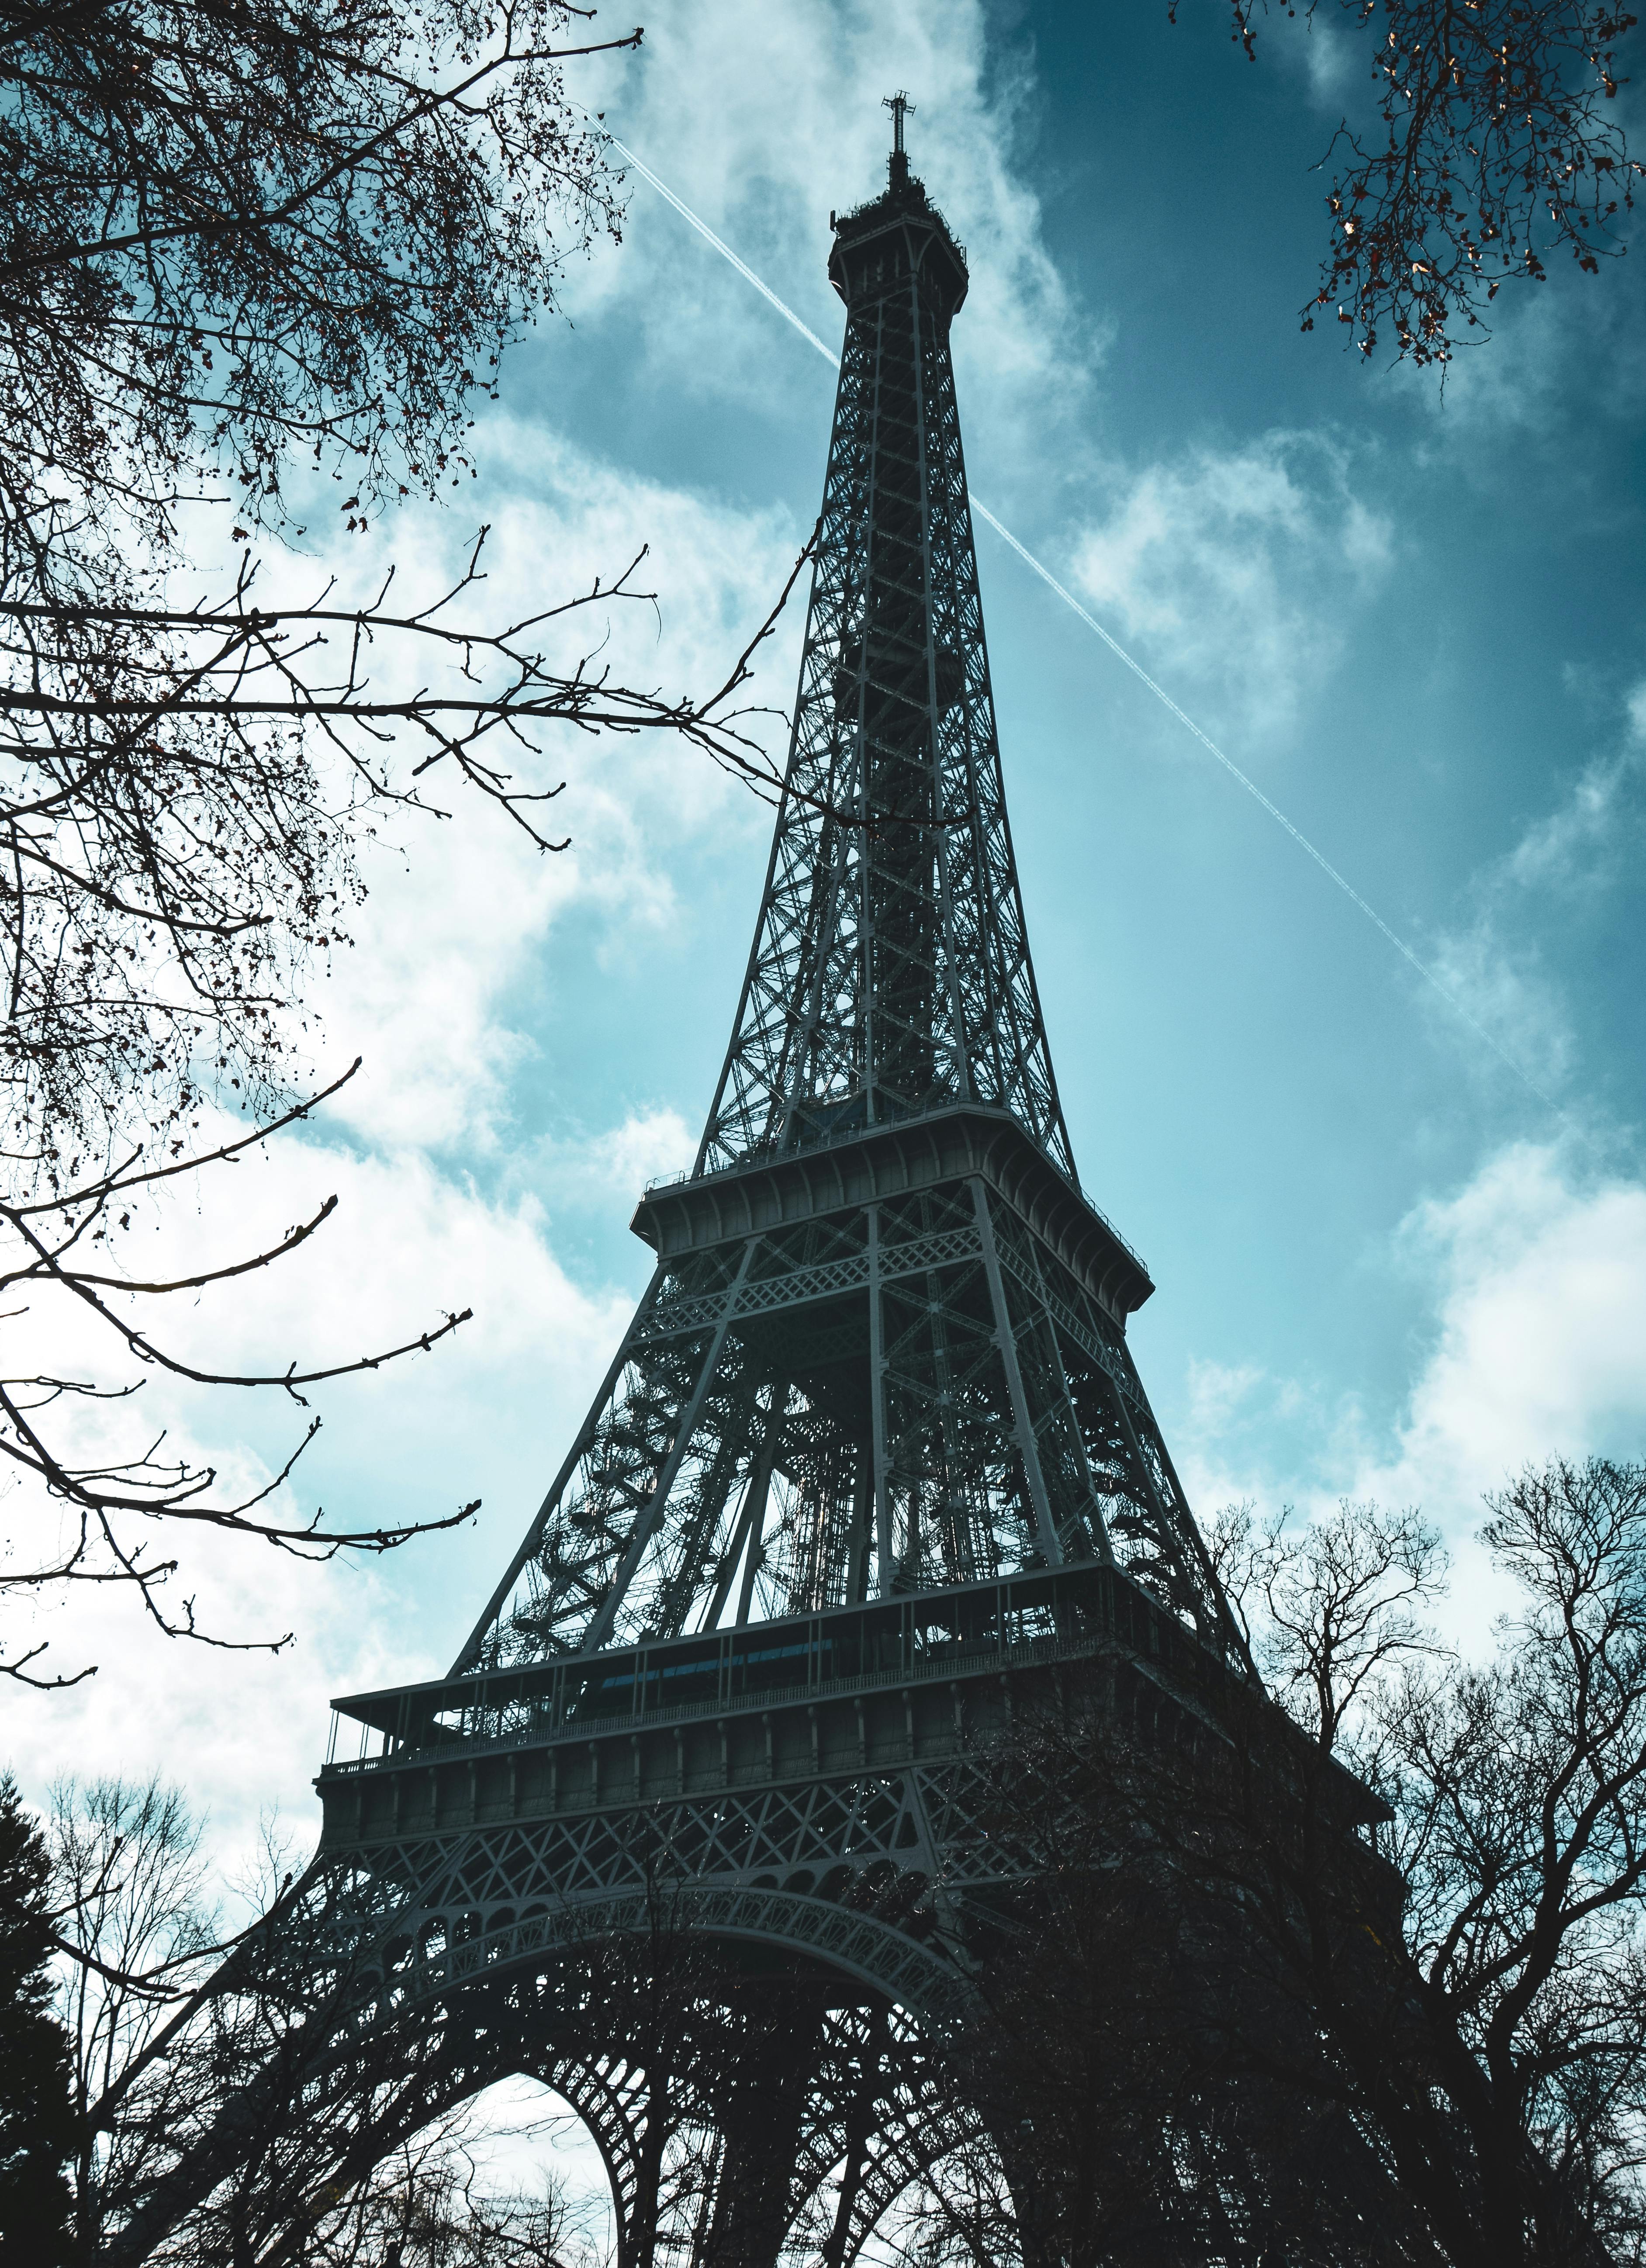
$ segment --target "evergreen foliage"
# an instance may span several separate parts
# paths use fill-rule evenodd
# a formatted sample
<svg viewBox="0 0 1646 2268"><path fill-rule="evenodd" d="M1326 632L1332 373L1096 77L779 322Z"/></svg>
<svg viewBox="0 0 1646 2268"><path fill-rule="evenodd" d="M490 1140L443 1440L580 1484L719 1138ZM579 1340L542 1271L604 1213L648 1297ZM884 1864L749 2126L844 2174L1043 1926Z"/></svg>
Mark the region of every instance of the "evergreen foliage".
<svg viewBox="0 0 1646 2268"><path fill-rule="evenodd" d="M26 1808L9 1773L0 1780L0 2262L23 2268L50 2268L67 2259L70 2192L65 2167L74 2147L68 2042L52 2011L53 1986L48 1966L52 1942L47 1911L53 1868L44 1837Z"/></svg>

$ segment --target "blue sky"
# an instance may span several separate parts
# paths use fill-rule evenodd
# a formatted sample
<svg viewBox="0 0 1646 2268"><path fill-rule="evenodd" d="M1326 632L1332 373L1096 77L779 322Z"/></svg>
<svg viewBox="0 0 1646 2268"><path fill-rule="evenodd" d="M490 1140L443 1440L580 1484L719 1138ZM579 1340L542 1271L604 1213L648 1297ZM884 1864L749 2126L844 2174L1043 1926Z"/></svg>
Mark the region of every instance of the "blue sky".
<svg viewBox="0 0 1646 2268"><path fill-rule="evenodd" d="M829 210L873 194L883 174L884 92L909 88L912 162L970 250L973 288L954 339L969 467L978 492L1305 830L1559 1107L1538 1100L989 530L978 541L1010 806L1046 1020L1083 1181L1148 1261L1160 1289L1133 1329L1141 1370L1197 1504L1421 1500L1458 1543L1466 1593L1481 1580L1466 1543L1480 1490L1549 1451L1646 1453L1646 1189L1642 1179L1646 613L1641 585L1646 328L1638 257L1502 298L1495 335L1449 378L1358 364L1334 331L1297 332L1324 239L1320 158L1361 67L1351 41L1278 18L1250 66L1229 43L1221 0L1106 10L694 0L650 22L642 55L592 70L574 88L830 342L842 322L825 278ZM31 1788L68 1765L174 1772L235 1842L268 1805L306 1837L329 1692L436 1671L454 1654L557 1465L647 1270L626 1221L644 1179L688 1162L722 1057L760 887L769 814L699 759L675 750L573 746L554 756L572 850L545 864L478 812L402 828L371 859L373 894L325 992L321 1067L364 1052L366 1072L329 1123L243 1174L233 1214L167 1214L156 1233L207 1245L338 1192L337 1224L252 1307L201 1307L178 1329L236 1359L362 1352L463 1304L476 1321L439 1354L330 1394L292 1501L358 1523L484 1501L476 1526L368 1569L311 1571L202 1542L193 1557L202 1612L243 1633L299 1631L277 1661L168 1645L111 1599L41 1618L65 1667L102 1665L71 1697L11 1700L11 1746ZM518 613L622 565L643 541L659 609L612 614L613 659L648 683L706 688L766 609L816 514L832 397L827 366L638 180L621 247L569 274L565 313L522 342L476 431L479 478L445 514L402 513L342 561L363 585L388 557L429 585L485 518L498 606ZM144 1387L173 1432L255 1484L290 1445L290 1411ZM798 610L763 666L757 697L781 709L793 694Z"/></svg>

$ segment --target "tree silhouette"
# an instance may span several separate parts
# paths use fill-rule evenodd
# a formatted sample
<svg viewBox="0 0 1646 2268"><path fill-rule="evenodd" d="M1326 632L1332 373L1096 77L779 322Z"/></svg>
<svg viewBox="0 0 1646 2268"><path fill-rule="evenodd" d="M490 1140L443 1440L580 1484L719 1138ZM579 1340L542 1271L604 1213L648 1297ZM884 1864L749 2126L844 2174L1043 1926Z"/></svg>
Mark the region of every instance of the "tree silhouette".
<svg viewBox="0 0 1646 2268"><path fill-rule="evenodd" d="M10 1774L0 1779L0 2260L24 2268L54 2268L67 2258L70 2190L66 2169L73 2154L76 2131L70 2097L69 2041L53 2010L55 1981L50 1971L52 1864L45 1838L25 1808Z"/></svg>

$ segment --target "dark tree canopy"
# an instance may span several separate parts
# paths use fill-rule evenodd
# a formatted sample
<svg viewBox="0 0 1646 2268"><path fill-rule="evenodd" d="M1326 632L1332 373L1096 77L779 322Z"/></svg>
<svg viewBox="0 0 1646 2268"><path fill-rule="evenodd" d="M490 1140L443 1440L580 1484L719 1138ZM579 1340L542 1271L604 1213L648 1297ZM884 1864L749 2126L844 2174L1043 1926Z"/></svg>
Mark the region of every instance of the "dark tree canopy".
<svg viewBox="0 0 1646 2268"><path fill-rule="evenodd" d="M562 62L587 45L565 0L432 0L410 8L360 0L68 0L68 5L0 7L7 88L0 144L9 195L0 222L0 311L4 314L5 501L11 532L43 580L125 512L166 537L179 491L210 448L230 469L251 519L279 509L292 445L349 458L352 484L368 502L406 480L431 488L453 468L476 379L488 382L504 345L536 308L550 306L565 260L618 225L602 144L565 98Z"/></svg>
<svg viewBox="0 0 1646 2268"><path fill-rule="evenodd" d="M563 59L587 44L563 0L397 8L370 0L80 0L65 6L0 5L0 914L8 990L0 1042L11 1153L56 1171L119 1130L186 1118L204 1088L264 1100L290 1085L287 1011L359 891L351 852L363 810L391 792L381 740L356 741L341 778L316 760L314 733L363 722L363 673L321 653L324 626L262 615L245 585L224 606L170 602L166 576L185 565L180 509L217 490L236 541L288 528L294 466L336 473L349 531L385 499L461 479L475 388L491 384L505 343L553 297L567 257L619 231L615 180L563 85Z"/></svg>
<svg viewBox="0 0 1646 2268"><path fill-rule="evenodd" d="M0 2262L26 2268L52 2268L66 2258L70 2187L65 2169L73 2154L77 2131L71 2103L69 2047L65 2031L53 2012L55 1983L48 1968L53 1940L49 1919L53 1869L46 1839L24 1807L10 1774L0 1778Z"/></svg>
<svg viewBox="0 0 1646 2268"><path fill-rule="evenodd" d="M1484 1539L1517 1595L1485 1661L1471 1668L1445 1649L1427 1621L1443 1572L1432 1533L1416 1517L1347 1503L1320 1522L1223 1528L1222 1565L1251 1616L1255 1650L1285 1708L1248 1690L1183 1712L1122 1711L1102 1664L996 1758L1000 1832L1030 1841L1039 1864L982 1983L988 2007L959 2074L980 2096L1006 2154L1035 2268L1133 2268L1136 2263L1305 2264L1315 2268L1616 2268L1646 2256L1646 1467L1592 1459L1529 1469L1488 1499ZM990 2186L975 2159L926 2200L923 2262L979 2261L1008 2249L1009 2198L969 2250L955 2241Z"/></svg>

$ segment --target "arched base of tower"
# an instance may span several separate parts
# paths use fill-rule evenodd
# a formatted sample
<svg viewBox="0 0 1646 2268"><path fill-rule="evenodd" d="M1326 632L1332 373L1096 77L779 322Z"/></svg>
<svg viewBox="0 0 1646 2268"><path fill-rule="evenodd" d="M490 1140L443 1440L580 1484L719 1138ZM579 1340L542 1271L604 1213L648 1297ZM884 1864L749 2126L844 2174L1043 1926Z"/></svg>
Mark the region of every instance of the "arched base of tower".
<svg viewBox="0 0 1646 2268"><path fill-rule="evenodd" d="M562 2096L589 2130L610 2179L620 2268L775 2268L781 2257L848 2268L891 2199L919 2174L951 2125L942 2043L859 1978L830 1972L803 1948L676 1926L595 1937L586 1916L581 1944L547 1962L520 1960L424 1998L402 1992L375 1962L355 1970L351 1995L333 1977L304 2010L269 1970L291 1971L327 1929L327 1883L316 1877L309 1902L266 1971L203 2012L196 2053L240 2039L240 2061L212 2116L180 2140L175 2160L134 2219L105 2248L109 2264L134 2264L185 2243L189 2258L284 2258L292 2234L314 2220L317 2199L339 2200L435 2120L498 2080L525 2074ZM255 2069L244 2051L248 2029L282 2035Z"/></svg>

